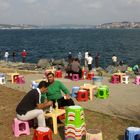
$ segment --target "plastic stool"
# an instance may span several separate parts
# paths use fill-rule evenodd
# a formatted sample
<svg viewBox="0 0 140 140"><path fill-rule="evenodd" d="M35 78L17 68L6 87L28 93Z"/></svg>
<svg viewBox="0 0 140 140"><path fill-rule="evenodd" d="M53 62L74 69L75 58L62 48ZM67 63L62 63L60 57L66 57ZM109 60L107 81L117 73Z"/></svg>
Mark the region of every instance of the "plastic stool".
<svg viewBox="0 0 140 140"><path fill-rule="evenodd" d="M88 91L86 90L79 90L77 93L77 101L87 101L88 99Z"/></svg>
<svg viewBox="0 0 140 140"><path fill-rule="evenodd" d="M28 121L23 121L19 120L16 118L15 117L12 125L12 127L15 137L19 137L21 134L30 135L30 132L29 125Z"/></svg>
<svg viewBox="0 0 140 140"><path fill-rule="evenodd" d="M122 77L122 83L128 84L129 82L129 76L127 75L123 76Z"/></svg>
<svg viewBox="0 0 140 140"><path fill-rule="evenodd" d="M87 78L87 80L92 80L93 76L94 78L94 73L88 73Z"/></svg>
<svg viewBox="0 0 140 140"><path fill-rule="evenodd" d="M17 78L17 79L16 83L19 84L24 84L25 82L25 80L23 75L19 75Z"/></svg>
<svg viewBox="0 0 140 140"><path fill-rule="evenodd" d="M116 83L120 83L120 77L117 75L113 75L111 79L111 83L115 84Z"/></svg>
<svg viewBox="0 0 140 140"><path fill-rule="evenodd" d="M80 88L81 87L76 86L78 87L74 87L72 88L72 92L71 96L75 98L77 97L77 93Z"/></svg>
<svg viewBox="0 0 140 140"><path fill-rule="evenodd" d="M13 78L13 82L16 83L19 75L14 75Z"/></svg>
<svg viewBox="0 0 140 140"><path fill-rule="evenodd" d="M0 84L5 84L6 82L6 81L5 77L0 77Z"/></svg>
<svg viewBox="0 0 140 140"><path fill-rule="evenodd" d="M34 130L34 133L33 140L52 140L52 130L51 132L50 128L46 127L38 127L38 128Z"/></svg>
<svg viewBox="0 0 140 140"><path fill-rule="evenodd" d="M79 79L79 74L72 74L72 80L74 81L78 81Z"/></svg>
<svg viewBox="0 0 140 140"><path fill-rule="evenodd" d="M38 87L39 83L37 83L34 81L32 81L32 89L36 89Z"/></svg>
<svg viewBox="0 0 140 140"><path fill-rule="evenodd" d="M140 85L140 76L136 76L135 80L135 84L138 85Z"/></svg>
<svg viewBox="0 0 140 140"><path fill-rule="evenodd" d="M86 140L103 140L102 133L100 130L94 129L91 129L87 130L86 136Z"/></svg>
<svg viewBox="0 0 140 140"><path fill-rule="evenodd" d="M83 140L83 136L84 137L86 133L86 129L85 120L84 111L83 107L76 105L74 106L70 106L66 108L66 112L65 127L65 140Z"/></svg>
<svg viewBox="0 0 140 140"><path fill-rule="evenodd" d="M59 70L55 72L55 77L58 78L62 78L62 72L63 71Z"/></svg>
<svg viewBox="0 0 140 140"><path fill-rule="evenodd" d="M125 139L123 140L140 140L140 128L136 127L128 127L125 132Z"/></svg>
<svg viewBox="0 0 140 140"><path fill-rule="evenodd" d="M0 77L5 77L5 74L4 73L0 73Z"/></svg>
<svg viewBox="0 0 140 140"><path fill-rule="evenodd" d="M108 98L109 94L109 88L106 86L100 86L98 89L97 93L97 97L103 99L104 99Z"/></svg>

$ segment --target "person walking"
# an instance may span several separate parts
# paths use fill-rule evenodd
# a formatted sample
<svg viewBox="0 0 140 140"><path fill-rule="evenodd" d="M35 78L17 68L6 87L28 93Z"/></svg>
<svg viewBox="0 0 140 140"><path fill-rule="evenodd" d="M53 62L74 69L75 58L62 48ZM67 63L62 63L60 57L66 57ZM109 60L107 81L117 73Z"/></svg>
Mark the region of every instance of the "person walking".
<svg viewBox="0 0 140 140"><path fill-rule="evenodd" d="M22 62L25 63L25 61L27 54L26 50L23 50L21 54L22 56Z"/></svg>

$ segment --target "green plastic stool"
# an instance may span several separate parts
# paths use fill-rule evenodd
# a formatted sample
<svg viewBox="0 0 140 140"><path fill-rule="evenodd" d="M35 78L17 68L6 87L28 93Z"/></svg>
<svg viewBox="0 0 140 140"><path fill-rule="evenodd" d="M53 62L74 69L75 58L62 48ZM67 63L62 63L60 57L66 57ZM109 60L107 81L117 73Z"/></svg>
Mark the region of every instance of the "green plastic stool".
<svg viewBox="0 0 140 140"><path fill-rule="evenodd" d="M84 137L85 137L86 132L85 123L84 113L84 109L80 106L74 105L76 106L70 106L66 108L66 112L65 127L65 140L77 139L80 140Z"/></svg>
<svg viewBox="0 0 140 140"><path fill-rule="evenodd" d="M97 93L97 98L104 99L108 98L109 94L109 90L108 86L104 86L106 85L102 86L99 86Z"/></svg>

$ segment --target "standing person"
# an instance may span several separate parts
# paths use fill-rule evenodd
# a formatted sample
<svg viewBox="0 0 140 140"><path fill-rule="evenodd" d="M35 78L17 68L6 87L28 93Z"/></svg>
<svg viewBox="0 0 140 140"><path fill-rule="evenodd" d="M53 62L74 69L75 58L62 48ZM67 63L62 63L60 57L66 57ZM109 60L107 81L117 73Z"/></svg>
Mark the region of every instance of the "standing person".
<svg viewBox="0 0 140 140"><path fill-rule="evenodd" d="M88 55L87 62L89 71L92 70L92 65L93 59L90 53Z"/></svg>
<svg viewBox="0 0 140 140"><path fill-rule="evenodd" d="M80 62L81 65L82 56L81 52L78 53L78 58Z"/></svg>
<svg viewBox="0 0 140 140"><path fill-rule="evenodd" d="M48 83L49 83L47 95L46 95L48 100L54 101L53 102L55 108L55 103L57 100L58 104L58 107L61 107L74 105L74 101L71 99L69 94L71 93L69 91L61 82L54 79L54 74L50 72L50 73L47 74ZM65 95L63 98L62 94L62 90Z"/></svg>
<svg viewBox="0 0 140 140"><path fill-rule="evenodd" d="M68 63L71 63L72 59L72 53L70 51L68 54Z"/></svg>
<svg viewBox="0 0 140 140"><path fill-rule="evenodd" d="M9 54L9 53L6 49L4 56L6 62L8 62Z"/></svg>
<svg viewBox="0 0 140 140"><path fill-rule="evenodd" d="M112 62L114 66L117 66L117 57L114 53L112 56Z"/></svg>
<svg viewBox="0 0 140 140"><path fill-rule="evenodd" d="M16 52L14 50L12 54L13 60L13 62L16 62Z"/></svg>
<svg viewBox="0 0 140 140"><path fill-rule="evenodd" d="M17 106L16 110L17 116L17 118L24 121L24 120L28 120L27 121L32 119L37 118L38 122L38 126L40 127L44 127L46 126L44 113L43 110L43 109L52 105L52 102L50 101L45 100L44 103L41 103L41 94L42 94L46 93L48 85L46 81L41 81L39 84L37 89L33 89L26 94Z"/></svg>
<svg viewBox="0 0 140 140"><path fill-rule="evenodd" d="M23 50L21 54L22 56L22 62L25 63L25 59L27 55L27 54L26 50Z"/></svg>
<svg viewBox="0 0 140 140"><path fill-rule="evenodd" d="M85 53L85 68L87 66L87 62L88 54L89 54L88 49Z"/></svg>
<svg viewBox="0 0 140 140"><path fill-rule="evenodd" d="M100 56L98 52L95 57L95 67L98 68L99 66L99 60Z"/></svg>

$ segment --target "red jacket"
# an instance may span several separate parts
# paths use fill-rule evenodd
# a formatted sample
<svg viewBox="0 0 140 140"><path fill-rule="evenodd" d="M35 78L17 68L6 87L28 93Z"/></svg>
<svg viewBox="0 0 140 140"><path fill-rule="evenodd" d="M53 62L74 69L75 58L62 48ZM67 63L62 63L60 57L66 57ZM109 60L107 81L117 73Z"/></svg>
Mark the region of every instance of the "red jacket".
<svg viewBox="0 0 140 140"><path fill-rule="evenodd" d="M27 54L26 51L23 51L21 55L23 56L21 57L26 57Z"/></svg>

